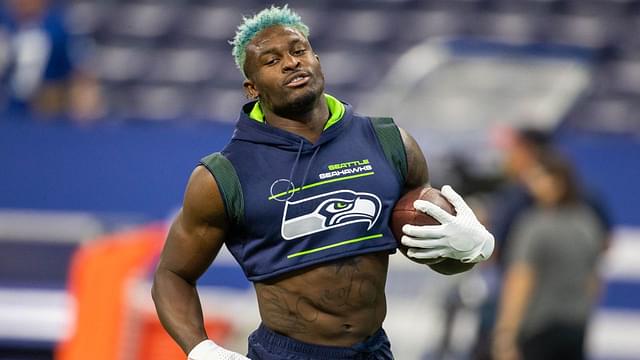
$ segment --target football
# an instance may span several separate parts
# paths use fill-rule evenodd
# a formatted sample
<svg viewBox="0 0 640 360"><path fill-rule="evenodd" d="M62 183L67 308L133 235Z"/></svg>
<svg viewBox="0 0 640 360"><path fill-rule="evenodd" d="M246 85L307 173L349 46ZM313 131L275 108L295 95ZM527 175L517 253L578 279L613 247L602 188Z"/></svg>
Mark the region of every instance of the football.
<svg viewBox="0 0 640 360"><path fill-rule="evenodd" d="M406 256L408 248L400 243L403 234L402 228L405 224L418 225L438 225L440 223L429 215L415 209L413 205L414 201L419 199L429 201L435 204L450 214L455 215L455 210L452 204L442 195L440 191L429 186L424 186L412 190L402 196L398 201L394 207L391 218L391 228L394 236L398 244L399 250ZM444 258L423 260L408 258L411 260L423 264L431 265L436 264L444 260Z"/></svg>

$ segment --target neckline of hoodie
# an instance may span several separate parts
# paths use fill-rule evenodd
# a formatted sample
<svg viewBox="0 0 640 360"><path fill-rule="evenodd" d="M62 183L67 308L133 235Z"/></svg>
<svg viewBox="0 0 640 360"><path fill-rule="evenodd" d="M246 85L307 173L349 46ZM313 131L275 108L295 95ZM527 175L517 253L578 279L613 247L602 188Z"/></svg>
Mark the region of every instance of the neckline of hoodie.
<svg viewBox="0 0 640 360"><path fill-rule="evenodd" d="M326 130L344 118L345 108L344 104L330 94L324 93L330 116L322 130ZM265 123L265 117L259 102L258 100L253 106L251 110L248 115L250 119L254 120L260 123Z"/></svg>

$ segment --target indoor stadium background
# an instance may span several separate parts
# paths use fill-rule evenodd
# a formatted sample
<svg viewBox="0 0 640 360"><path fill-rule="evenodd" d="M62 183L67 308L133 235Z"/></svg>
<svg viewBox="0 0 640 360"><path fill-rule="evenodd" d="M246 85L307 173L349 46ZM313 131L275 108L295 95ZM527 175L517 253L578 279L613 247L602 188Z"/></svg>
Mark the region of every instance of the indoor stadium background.
<svg viewBox="0 0 640 360"><path fill-rule="evenodd" d="M241 90L242 77L233 64L228 43L243 15L252 15L268 4L260 1L163 0L149 1L100 0L52 1L50 14L66 26L67 80L49 71L47 62L37 62L40 37L22 38L22 63L10 61L17 44L6 8L0 16L0 235L0 359L180 359L179 351L160 328L150 298L150 280L169 219L179 206L189 173L202 156L221 149L232 133L235 116L245 99ZM508 127L527 126L553 131L555 141L572 158L585 184L604 199L615 226L612 243L602 267L607 286L589 333L590 356L595 359L640 359L640 112L640 0L331 0L288 2L311 28L311 42L322 61L328 92L354 105L360 114L391 115L417 138L428 157L434 186L449 183L481 202L487 187L500 171L500 138ZM437 358L442 348L444 328L452 331L444 358L467 359L478 320L477 307L491 286L491 270L481 269L447 279L394 255L388 283L389 314L385 324L398 360ZM228 254L222 254L200 283L210 335L228 347L244 352L247 334L259 323L252 289ZM18 106L11 100L9 79L19 66L38 81L66 84L71 106Z"/></svg>

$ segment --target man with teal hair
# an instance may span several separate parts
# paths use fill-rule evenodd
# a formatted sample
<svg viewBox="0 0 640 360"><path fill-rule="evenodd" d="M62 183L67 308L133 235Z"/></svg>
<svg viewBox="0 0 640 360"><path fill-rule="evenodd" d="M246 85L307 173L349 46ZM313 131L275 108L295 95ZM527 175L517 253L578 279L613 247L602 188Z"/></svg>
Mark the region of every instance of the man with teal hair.
<svg viewBox="0 0 640 360"><path fill-rule="evenodd" d="M388 224L393 208L402 193L429 185L428 172L424 155L413 138L387 118L364 117L355 113L350 105L324 93L324 78L319 60L308 40L309 31L298 15L286 7L265 9L253 17L244 19L232 43L234 59L245 77L243 85L246 96L252 100L242 108L233 137L223 150L203 158L189 179L182 208L172 225L155 274L152 294L162 324L191 360L243 359L247 357L223 348L208 338L204 328L202 311L195 284L225 244L254 286L262 323L249 337L248 358L255 360L297 359L393 359L390 343L382 327L386 312L385 287L389 257L399 246ZM404 225L401 241L408 249L406 255L440 273L450 274L468 270L477 262L486 260L493 251L493 237L478 221L463 199L446 185L441 192L455 207L456 215L451 215L430 202L417 200L413 206L438 220L443 225L433 226Z"/></svg>
<svg viewBox="0 0 640 360"><path fill-rule="evenodd" d="M254 17L244 19L244 21L238 28L231 44L233 45L232 54L239 70L246 74L244 67L246 59L247 45L263 30L272 26L282 26L289 27L298 31L306 38L309 38L309 27L303 23L299 15L292 11L285 5L282 9L274 6L264 10Z"/></svg>

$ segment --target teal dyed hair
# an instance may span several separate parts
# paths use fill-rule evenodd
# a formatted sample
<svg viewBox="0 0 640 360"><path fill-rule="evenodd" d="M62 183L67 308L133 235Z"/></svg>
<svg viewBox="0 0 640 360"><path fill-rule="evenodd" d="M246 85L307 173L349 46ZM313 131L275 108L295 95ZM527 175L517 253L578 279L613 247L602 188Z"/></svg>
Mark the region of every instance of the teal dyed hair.
<svg viewBox="0 0 640 360"><path fill-rule="evenodd" d="M238 27L234 38L230 43L233 47L232 52L237 66L244 75L244 65L246 58L246 47L255 37L259 33L263 30L269 27L278 25L291 27L301 32L307 38L309 34L309 28L302 22L301 17L290 9L285 5L281 8L273 5L269 8L264 9L252 17L243 17L243 22Z"/></svg>

